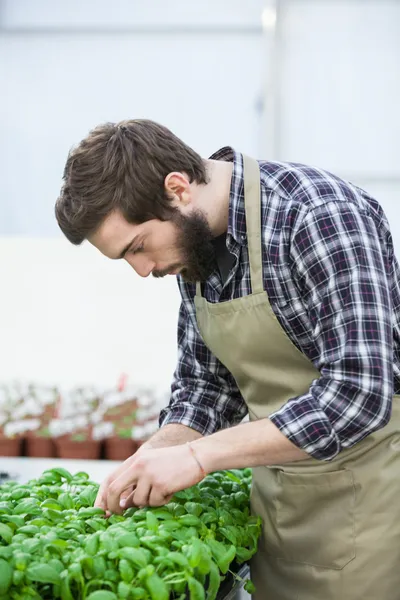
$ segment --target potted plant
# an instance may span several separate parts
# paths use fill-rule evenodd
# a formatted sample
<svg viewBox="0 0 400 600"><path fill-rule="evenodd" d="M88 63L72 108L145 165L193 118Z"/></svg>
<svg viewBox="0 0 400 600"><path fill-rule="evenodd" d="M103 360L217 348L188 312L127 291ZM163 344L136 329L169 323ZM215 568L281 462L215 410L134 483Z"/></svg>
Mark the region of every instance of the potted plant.
<svg viewBox="0 0 400 600"><path fill-rule="evenodd" d="M20 397L19 390L14 389L13 387L3 385L0 389L0 456L7 456L11 457L20 456L22 448L22 441L23 437L20 432L19 429L14 426L11 416L11 411L13 404L16 405L20 402Z"/></svg>
<svg viewBox="0 0 400 600"><path fill-rule="evenodd" d="M98 405L98 399L92 391L84 388L77 388L62 394L57 404L56 416L50 423L50 431L54 439L57 457L61 458L76 459L96 459L100 458L102 447L101 439L97 436L93 424L92 416L96 413Z"/></svg>
<svg viewBox="0 0 400 600"><path fill-rule="evenodd" d="M101 440L96 438L93 433L93 427L89 422L85 425L81 425L73 426L70 431L63 433L55 438L56 453L58 458L71 459L99 459L101 454Z"/></svg>
<svg viewBox="0 0 400 600"><path fill-rule="evenodd" d="M137 450L137 445L135 441L132 437L132 421L130 417L125 417L119 422L113 424L113 435L106 437L104 441L105 457L109 460L123 461L130 457Z"/></svg>
<svg viewBox="0 0 400 600"><path fill-rule="evenodd" d="M3 426L0 430L0 456L9 457L17 457L21 455L22 451L22 443L23 437L19 434L7 434Z"/></svg>
<svg viewBox="0 0 400 600"><path fill-rule="evenodd" d="M38 429L27 433L26 440L26 455L30 457L43 458L51 458L56 456L56 450L54 440L51 435L49 424L41 423Z"/></svg>
<svg viewBox="0 0 400 600"><path fill-rule="evenodd" d="M39 423L38 428L27 432L26 441L26 454L30 457L39 457L48 458L55 457L56 453L54 441L51 434L49 426L50 422L54 418L59 395L57 388L46 388L41 390L37 389L31 389L31 396L35 397L39 413L38 415Z"/></svg>

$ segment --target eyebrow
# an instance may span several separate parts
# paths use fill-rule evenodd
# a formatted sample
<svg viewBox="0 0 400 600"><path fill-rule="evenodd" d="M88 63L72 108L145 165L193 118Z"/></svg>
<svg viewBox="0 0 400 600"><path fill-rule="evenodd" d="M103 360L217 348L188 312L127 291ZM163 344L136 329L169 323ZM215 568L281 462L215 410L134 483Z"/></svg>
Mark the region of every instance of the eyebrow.
<svg viewBox="0 0 400 600"><path fill-rule="evenodd" d="M117 258L118 259L123 259L125 255L134 242L137 236L135 236L123 249Z"/></svg>

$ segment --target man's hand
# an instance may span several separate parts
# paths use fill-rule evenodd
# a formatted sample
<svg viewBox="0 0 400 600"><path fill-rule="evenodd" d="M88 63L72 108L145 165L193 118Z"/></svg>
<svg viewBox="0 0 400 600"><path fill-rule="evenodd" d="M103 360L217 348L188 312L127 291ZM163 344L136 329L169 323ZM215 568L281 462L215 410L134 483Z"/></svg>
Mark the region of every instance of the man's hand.
<svg viewBox="0 0 400 600"><path fill-rule="evenodd" d="M192 455L188 446L186 444L170 447L153 449L149 448L143 448L129 458L104 481L101 485L94 505L112 513L121 513L130 506L160 506L169 502L174 493L192 486L200 482L204 478L201 470ZM120 503L122 493L129 491L128 497L124 493L122 507Z"/></svg>

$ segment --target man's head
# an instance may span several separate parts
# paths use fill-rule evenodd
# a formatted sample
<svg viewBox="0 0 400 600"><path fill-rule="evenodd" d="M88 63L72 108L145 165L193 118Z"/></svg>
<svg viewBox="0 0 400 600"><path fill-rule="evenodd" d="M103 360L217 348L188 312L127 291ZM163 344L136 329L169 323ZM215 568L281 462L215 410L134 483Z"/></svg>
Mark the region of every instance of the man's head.
<svg viewBox="0 0 400 600"><path fill-rule="evenodd" d="M61 230L72 243L78 245L87 239L109 258L125 258L140 275L145 276L151 273L156 276L180 272L188 280L205 280L215 267L213 236L205 214L195 203L200 190L208 181L205 161L165 127L148 120L131 120L116 124L108 123L97 127L70 152L64 171L64 183L55 208L56 217Z"/></svg>

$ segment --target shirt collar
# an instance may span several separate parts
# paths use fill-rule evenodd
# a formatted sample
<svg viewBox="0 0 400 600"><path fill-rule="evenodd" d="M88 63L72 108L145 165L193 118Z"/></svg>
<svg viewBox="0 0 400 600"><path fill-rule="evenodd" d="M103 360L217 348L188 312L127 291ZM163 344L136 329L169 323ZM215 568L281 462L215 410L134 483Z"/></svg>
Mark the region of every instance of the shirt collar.
<svg viewBox="0 0 400 600"><path fill-rule="evenodd" d="M233 238L238 245L245 245L247 241L245 216L244 195L244 181L243 158L242 154L235 151L232 147L226 146L217 151L210 156L210 160L222 160L233 163L233 168L230 191L229 207L228 226L227 234Z"/></svg>

